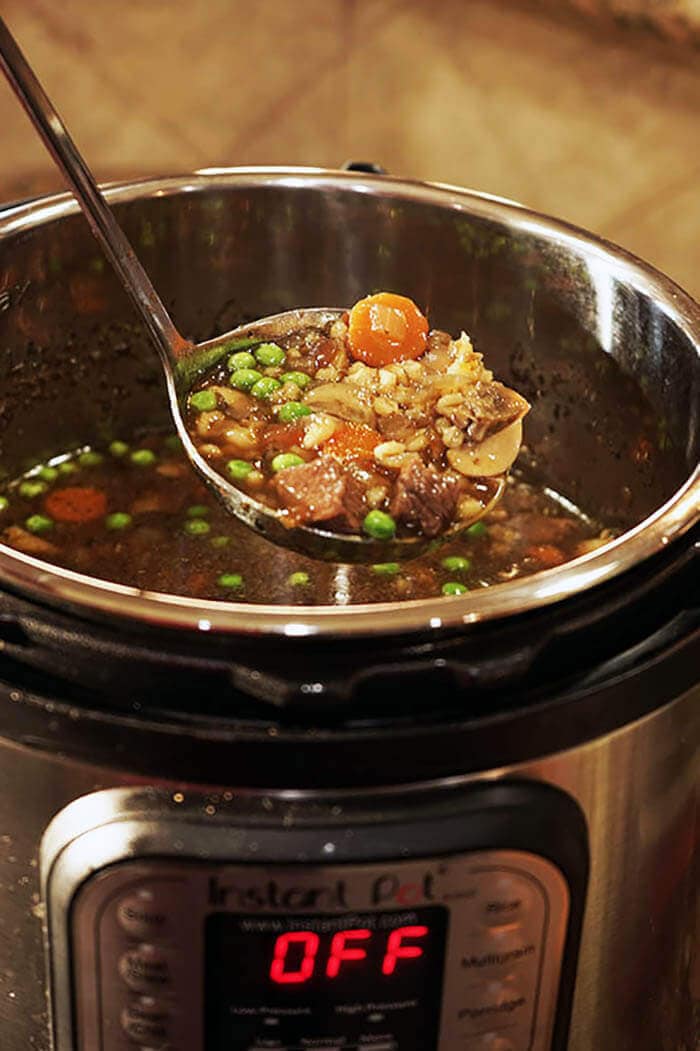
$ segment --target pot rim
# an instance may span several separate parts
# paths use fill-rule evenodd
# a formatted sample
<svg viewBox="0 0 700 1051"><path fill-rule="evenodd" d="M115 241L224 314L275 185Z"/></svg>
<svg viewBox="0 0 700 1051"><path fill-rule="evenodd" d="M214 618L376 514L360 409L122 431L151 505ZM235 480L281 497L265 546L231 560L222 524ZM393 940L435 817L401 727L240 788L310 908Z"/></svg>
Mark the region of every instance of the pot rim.
<svg viewBox="0 0 700 1051"><path fill-rule="evenodd" d="M68 605L82 612L166 628L214 634L312 636L398 635L460 627L481 622L507 618L561 601L619 576L686 534L700 517L700 468L698 464L688 479L666 503L632 529L600 548L554 568L463 596L347 606L269 606L213 600L196 600L124 586L53 566L0 543L0 583L55 606ZM563 246L568 245L598 256L618 279L632 284L659 302L700 353L700 306L674 282L626 251L575 226L531 210L504 198L445 184L310 167L206 168L191 174L107 184L106 195L110 202L119 203L236 186L341 187L355 192L380 193L434 204L509 224ZM56 194L0 210L0 240L79 211L71 194Z"/></svg>

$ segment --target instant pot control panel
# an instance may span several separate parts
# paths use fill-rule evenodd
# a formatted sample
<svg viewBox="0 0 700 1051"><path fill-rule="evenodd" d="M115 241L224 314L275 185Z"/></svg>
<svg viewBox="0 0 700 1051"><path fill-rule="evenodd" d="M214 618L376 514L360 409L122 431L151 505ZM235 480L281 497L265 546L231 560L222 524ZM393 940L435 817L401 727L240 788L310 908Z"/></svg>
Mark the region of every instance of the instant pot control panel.
<svg viewBox="0 0 700 1051"><path fill-rule="evenodd" d="M523 844L469 848L469 813L434 812L428 825L419 805L407 825L393 814L368 826L306 823L297 804L293 822L235 827L157 819L151 814L98 824L65 842L60 819L49 829L44 855L57 1051L448 1051L549 1051L554 1047L565 960L571 938L572 884L558 863ZM367 860L363 853L389 853L394 855ZM464 843L458 848L460 816Z"/></svg>

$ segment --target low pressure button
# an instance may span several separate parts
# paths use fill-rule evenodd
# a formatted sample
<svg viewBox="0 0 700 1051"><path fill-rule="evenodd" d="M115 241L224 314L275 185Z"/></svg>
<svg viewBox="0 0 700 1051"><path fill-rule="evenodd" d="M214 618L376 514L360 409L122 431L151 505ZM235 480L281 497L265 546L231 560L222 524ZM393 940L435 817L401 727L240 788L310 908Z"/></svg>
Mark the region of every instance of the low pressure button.
<svg viewBox="0 0 700 1051"><path fill-rule="evenodd" d="M171 986L173 979L173 956L172 952L159 946L141 944L123 954L118 963L119 974L129 988L137 992L153 993Z"/></svg>
<svg viewBox="0 0 700 1051"><path fill-rule="evenodd" d="M166 933L169 926L169 917L162 904L158 902L156 894L150 888L142 888L122 900L118 905L117 914L118 922L125 932L133 937L144 939L156 939Z"/></svg>

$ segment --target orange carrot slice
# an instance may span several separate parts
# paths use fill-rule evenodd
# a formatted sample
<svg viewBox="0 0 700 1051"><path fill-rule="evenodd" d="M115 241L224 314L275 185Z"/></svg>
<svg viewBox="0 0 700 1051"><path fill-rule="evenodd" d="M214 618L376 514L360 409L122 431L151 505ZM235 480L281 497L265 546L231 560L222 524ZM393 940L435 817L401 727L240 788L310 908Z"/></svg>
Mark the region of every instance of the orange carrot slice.
<svg viewBox="0 0 700 1051"><path fill-rule="evenodd" d="M45 499L44 504L46 512L55 520L61 522L81 523L98 519L106 515L107 503L105 494L98 489L86 487L67 487L52 491Z"/></svg>
<svg viewBox="0 0 700 1051"><path fill-rule="evenodd" d="M381 292L362 299L354 305L349 314L348 344L352 357L376 368L398 361L417 358L425 352L427 344L428 322L413 301L406 297L388 292Z"/></svg>

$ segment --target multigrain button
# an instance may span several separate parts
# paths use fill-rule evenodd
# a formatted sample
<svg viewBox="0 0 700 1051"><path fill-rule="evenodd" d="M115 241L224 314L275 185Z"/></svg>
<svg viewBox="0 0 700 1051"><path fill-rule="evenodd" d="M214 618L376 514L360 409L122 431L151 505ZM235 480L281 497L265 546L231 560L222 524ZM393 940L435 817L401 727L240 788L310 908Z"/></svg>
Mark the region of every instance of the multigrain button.
<svg viewBox="0 0 700 1051"><path fill-rule="evenodd" d="M169 925L169 917L153 891L147 888L143 888L123 899L119 904L117 910L118 921L123 929L131 936L141 938L156 938L166 933Z"/></svg>
<svg viewBox="0 0 700 1051"><path fill-rule="evenodd" d="M151 997L142 996L128 1005L121 1013L121 1022L123 1030L130 1040L142 1046L155 1042L159 1046L170 1040L171 1035L170 1028L172 1017L167 1005Z"/></svg>
<svg viewBox="0 0 700 1051"><path fill-rule="evenodd" d="M476 941L470 941L468 949L461 957L461 968L471 976L485 978L510 972L531 969L537 959L538 950L536 943L526 937L523 932L517 929L502 929L494 928L489 931L487 936Z"/></svg>
<svg viewBox="0 0 700 1051"><path fill-rule="evenodd" d="M170 950L150 944L141 944L125 952L119 960L118 969L120 975L129 988L137 992L154 993L171 985L173 981L173 954Z"/></svg>
<svg viewBox="0 0 700 1051"><path fill-rule="evenodd" d="M486 926L493 927L509 926L522 923L531 911L534 902L532 889L526 880L508 875L501 875L489 887L487 893L482 896L480 907L482 921Z"/></svg>

